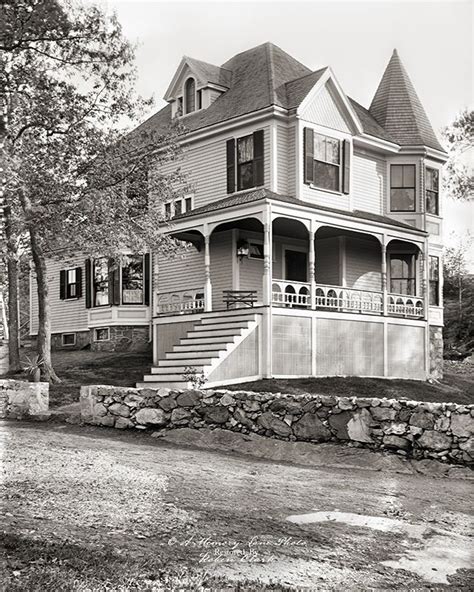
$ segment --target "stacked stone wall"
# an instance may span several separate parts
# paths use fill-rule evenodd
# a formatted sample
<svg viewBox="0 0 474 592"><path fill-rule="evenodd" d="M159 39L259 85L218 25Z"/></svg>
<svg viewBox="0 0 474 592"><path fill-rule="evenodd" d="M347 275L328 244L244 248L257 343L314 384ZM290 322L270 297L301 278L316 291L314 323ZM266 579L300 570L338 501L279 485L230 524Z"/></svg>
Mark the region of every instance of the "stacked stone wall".
<svg viewBox="0 0 474 592"><path fill-rule="evenodd" d="M170 429L188 427L199 429L218 427L244 433L254 433L283 440L317 442L340 441L363 447L388 450L407 457L436 459L457 464L472 464L474 460L474 405L460 405L453 403L426 403L413 401L372 398L356 398L303 394L297 395L218 390L197 390L143 389L103 386L88 386L81 389L81 413L84 422L123 429Z"/></svg>
<svg viewBox="0 0 474 592"><path fill-rule="evenodd" d="M49 383L33 383L15 380L0 380L0 418L5 418L20 419L24 417L34 417L41 419L49 416Z"/></svg>

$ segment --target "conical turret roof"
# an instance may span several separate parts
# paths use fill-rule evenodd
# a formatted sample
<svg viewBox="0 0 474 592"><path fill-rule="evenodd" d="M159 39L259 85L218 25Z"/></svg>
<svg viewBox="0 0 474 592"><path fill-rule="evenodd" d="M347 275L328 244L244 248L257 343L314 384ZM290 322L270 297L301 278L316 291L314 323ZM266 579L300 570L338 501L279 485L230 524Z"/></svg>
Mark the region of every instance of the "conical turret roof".
<svg viewBox="0 0 474 592"><path fill-rule="evenodd" d="M407 145L414 146L421 145L445 152L439 142L411 81L403 65L396 49L395 48L371 104L369 111L376 120L390 135L398 143L402 146Z"/></svg>

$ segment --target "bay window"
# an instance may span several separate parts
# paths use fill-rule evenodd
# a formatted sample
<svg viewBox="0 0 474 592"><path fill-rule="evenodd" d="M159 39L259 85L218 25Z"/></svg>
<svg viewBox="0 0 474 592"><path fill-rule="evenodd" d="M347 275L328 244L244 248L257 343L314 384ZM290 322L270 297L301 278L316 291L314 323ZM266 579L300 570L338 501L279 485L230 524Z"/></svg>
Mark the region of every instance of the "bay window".
<svg viewBox="0 0 474 592"><path fill-rule="evenodd" d="M439 285L439 257L429 256L429 304L432 306L439 306L440 302Z"/></svg>
<svg viewBox="0 0 474 592"><path fill-rule="evenodd" d="M122 304L143 304L144 300L144 263L143 256L139 255L126 256L122 261Z"/></svg>
<svg viewBox="0 0 474 592"><path fill-rule="evenodd" d="M93 302L95 307L103 306L109 304L109 259L104 257L94 259L93 264Z"/></svg>
<svg viewBox="0 0 474 592"><path fill-rule="evenodd" d="M439 171L435 169L426 168L426 179L425 183L426 201L426 212L435 215L439 215Z"/></svg>
<svg viewBox="0 0 474 592"><path fill-rule="evenodd" d="M401 165L391 165L390 208L392 212L411 212L415 211L415 165L407 164Z"/></svg>

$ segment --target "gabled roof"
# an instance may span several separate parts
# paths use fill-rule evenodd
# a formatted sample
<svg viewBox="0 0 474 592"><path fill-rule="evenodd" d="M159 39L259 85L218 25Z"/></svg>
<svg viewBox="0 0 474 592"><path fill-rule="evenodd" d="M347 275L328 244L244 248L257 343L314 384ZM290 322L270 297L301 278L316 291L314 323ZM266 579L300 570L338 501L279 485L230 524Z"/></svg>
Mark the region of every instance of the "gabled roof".
<svg viewBox="0 0 474 592"><path fill-rule="evenodd" d="M183 71L187 67L191 70L201 86L210 83L229 88L232 77L232 72L221 67L185 56L183 56L178 68L164 96L165 101L173 98L176 85Z"/></svg>
<svg viewBox="0 0 474 592"><path fill-rule="evenodd" d="M425 146L445 152L437 138L411 81L401 61L396 49L395 49L384 73L369 109L370 114L376 119L380 126L402 146Z"/></svg>
<svg viewBox="0 0 474 592"><path fill-rule="evenodd" d="M308 207L319 211L340 214L350 217L368 221L371 221L406 229L418 233L427 234L422 231L410 225L388 217L360 210L349 211L318 205L303 201L294 197L281 195L264 188L259 188L250 191L234 194L227 197L186 212L174 217L176 221L240 205L244 205L255 202L267 199Z"/></svg>
<svg viewBox="0 0 474 592"><path fill-rule="evenodd" d="M322 68L314 72L272 43L265 43L238 54L219 67L192 59L193 64L208 77L216 76L218 72L230 72L226 81L229 85L229 89L214 101L209 107L186 116L182 121L187 131L194 131L275 105L287 109L297 108L328 68ZM166 133L171 123L171 106L169 104L142 124L139 129L153 129L159 133ZM389 141L389 135L377 123L371 114L366 109L363 118L353 101L352 102L366 133ZM188 61L192 58L182 58Z"/></svg>

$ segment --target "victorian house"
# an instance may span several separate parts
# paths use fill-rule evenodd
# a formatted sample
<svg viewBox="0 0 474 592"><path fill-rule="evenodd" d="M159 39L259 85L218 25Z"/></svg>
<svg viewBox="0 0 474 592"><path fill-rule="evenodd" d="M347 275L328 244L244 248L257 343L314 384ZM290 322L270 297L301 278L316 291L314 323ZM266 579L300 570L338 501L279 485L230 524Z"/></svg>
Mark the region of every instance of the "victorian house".
<svg viewBox="0 0 474 592"><path fill-rule="evenodd" d="M189 191L173 203L163 204L170 223L163 231L191 245L184 257L171 259L154 252L146 256L130 255L117 270L110 268L106 259L71 261L70 265L51 262L53 329L56 347L79 347L89 343L93 349L135 349L153 344L153 366L140 385L184 387L194 373L204 378L208 387L262 378L345 375L422 379L441 373L443 312L441 299L442 205L439 192L441 169L446 157L396 50L392 55L368 110L346 95L330 67L312 71L270 42L236 55L219 67L184 56L165 94L168 105L141 125L165 132L174 118L180 118L185 129L181 169L187 175ZM32 288L32 335L36 333L35 292Z"/></svg>

